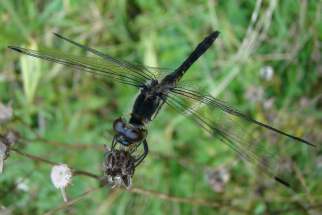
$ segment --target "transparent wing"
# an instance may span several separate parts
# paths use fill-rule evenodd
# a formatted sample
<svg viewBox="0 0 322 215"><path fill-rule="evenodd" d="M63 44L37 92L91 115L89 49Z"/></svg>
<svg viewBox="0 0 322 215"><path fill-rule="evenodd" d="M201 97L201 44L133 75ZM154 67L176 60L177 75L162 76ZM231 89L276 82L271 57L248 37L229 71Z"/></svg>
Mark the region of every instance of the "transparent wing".
<svg viewBox="0 0 322 215"><path fill-rule="evenodd" d="M17 51L24 54L60 64L71 67L84 70L97 75L106 77L111 78L125 84L132 85L137 87L141 86L151 79L156 79L159 75L160 71L168 70L164 69L155 67L147 67L142 65L130 63L110 56L94 49L78 43L69 39L58 34L54 34L59 38L72 44L82 49L95 55L95 57L88 57L76 56L57 51L52 49L44 48L38 51L34 50L27 49L14 46L9 46L10 49Z"/></svg>
<svg viewBox="0 0 322 215"><path fill-rule="evenodd" d="M71 55L54 50L44 48L38 51L34 50L27 49L14 46L9 46L9 48L13 50L27 55L46 60L52 62L60 64L77 69L83 70L96 75L105 77L113 79L118 81L118 82L134 86L139 87L146 82L146 81L150 79L143 74L136 71L127 69L118 65L100 58L94 57L87 57L77 56ZM127 70L127 72L123 71Z"/></svg>
<svg viewBox="0 0 322 215"><path fill-rule="evenodd" d="M294 174L295 166L303 162L293 162L297 159L302 159L301 154L299 156L299 147L304 147L304 151L309 146L314 145L305 140L286 133L270 126L257 121L229 106L223 102L209 95L203 95L195 91L179 87L172 90L167 97L166 103L177 111L184 112L186 116L190 117L205 130L215 137L219 139L233 150L244 159L257 166L263 172L271 176L278 182L299 192L303 191L303 185L299 177ZM205 105L208 109L201 114L201 107L198 111L198 105Z"/></svg>
<svg viewBox="0 0 322 215"><path fill-rule="evenodd" d="M76 42L61 35L55 33L55 36L87 52L91 53L95 55L95 57L91 57L77 56L68 54L51 49L47 48L42 48L37 51L14 46L7 47L13 50L24 54L67 66L78 69L82 69L93 74L106 77L111 78L125 84L132 85L137 87L141 86L151 79L157 79L161 77L165 74L173 71L173 70L166 68L153 67L137 64L132 63L116 58L110 56L106 54L94 49Z"/></svg>
<svg viewBox="0 0 322 215"><path fill-rule="evenodd" d="M107 54L89 47L81 44L65 37L56 33L54 33L54 35L61 39L70 43L71 44L76 46L101 58L106 60L107 61L119 66L127 69L128 70L135 71L143 74L150 79L156 79L164 73L168 73L173 71L172 69L166 68L155 67L132 63L113 57Z"/></svg>

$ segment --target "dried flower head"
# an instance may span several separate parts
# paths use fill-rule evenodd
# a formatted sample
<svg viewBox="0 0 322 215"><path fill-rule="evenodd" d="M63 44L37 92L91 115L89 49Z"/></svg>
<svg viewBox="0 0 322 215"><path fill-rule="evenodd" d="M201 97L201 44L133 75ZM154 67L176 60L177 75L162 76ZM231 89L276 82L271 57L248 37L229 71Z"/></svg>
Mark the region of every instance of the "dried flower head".
<svg viewBox="0 0 322 215"><path fill-rule="evenodd" d="M72 177L72 172L70 168L65 164L59 164L61 165L57 165L53 166L51 173L51 178L52 182L56 188L61 190L61 193L65 202L69 201L68 200L65 190L66 187L70 184Z"/></svg>
<svg viewBox="0 0 322 215"><path fill-rule="evenodd" d="M212 170L213 169L206 170L206 176L208 183L212 189L216 192L223 192L225 184L229 181L230 177L230 174L228 169L224 167L219 167L218 169Z"/></svg>
<svg viewBox="0 0 322 215"><path fill-rule="evenodd" d="M131 186L132 181L131 180L135 170L135 158L127 151L123 149L115 149L113 150L107 149L105 154L104 167L104 173L107 178L107 182L113 186L113 187L122 185L129 189Z"/></svg>

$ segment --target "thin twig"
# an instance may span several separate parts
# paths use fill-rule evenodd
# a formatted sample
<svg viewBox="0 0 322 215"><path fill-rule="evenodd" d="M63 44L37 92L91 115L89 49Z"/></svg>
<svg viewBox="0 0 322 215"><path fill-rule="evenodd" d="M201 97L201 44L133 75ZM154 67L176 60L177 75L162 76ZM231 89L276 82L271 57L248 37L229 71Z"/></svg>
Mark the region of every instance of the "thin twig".
<svg viewBox="0 0 322 215"><path fill-rule="evenodd" d="M64 149L68 148L75 149L83 150L84 149L90 149L103 150L103 149L100 145L94 144L77 143L69 144L63 143L56 141L49 140L44 138L39 134L33 130L31 128L30 131L36 138L32 139L28 139L26 138L20 137L20 141L25 142L40 142L38 141L57 147L63 147ZM25 122L20 117L15 115L13 118L14 118L14 121L16 121L20 123L27 128L28 128L31 126Z"/></svg>
<svg viewBox="0 0 322 215"><path fill-rule="evenodd" d="M16 152L18 154L28 158L32 160L41 162L51 165L59 165L59 163L54 162L41 157L37 156L27 153L21 151L15 148L11 148L10 150Z"/></svg>
<svg viewBox="0 0 322 215"><path fill-rule="evenodd" d="M93 178L99 180L102 178L98 175L85 171L81 170L77 170L73 168L72 169L73 175L81 175Z"/></svg>
<svg viewBox="0 0 322 215"><path fill-rule="evenodd" d="M54 165L58 165L61 163L54 162L41 157L37 156L24 152L21 151L15 148L10 149L18 154L28 158L32 160L45 163L53 166ZM73 173L73 175L81 175L93 178L99 180L100 180L100 176L86 171L80 170L73 168L71 168Z"/></svg>
<svg viewBox="0 0 322 215"><path fill-rule="evenodd" d="M167 194L145 189L137 188L133 188L129 190L129 192L134 193L135 193L151 197L155 197L160 199L177 203L192 204L190 205L204 206L212 208L216 208L218 209L226 207L230 209L248 214L250 212L249 211L236 206L219 203L213 201L202 199L192 198L182 197L172 196Z"/></svg>
<svg viewBox="0 0 322 215"><path fill-rule="evenodd" d="M147 196L150 196L154 197L168 201L179 203L191 204L196 205L209 207L214 208L220 208L227 207L234 210L241 212L247 212L244 209L229 205L222 205L218 203L212 202L208 200L202 199L191 198L172 196L167 194L149 190L147 190L140 188L133 188L129 190L126 190L131 193L135 193ZM12 148L12 150L16 152L18 154L38 162L42 162L51 165L58 165L58 163L42 158L38 156L32 155L28 153L22 152L16 148ZM99 181L100 182L100 186L98 187L104 186L104 183L102 183L102 178L98 175L86 171L80 170L76 170L75 168L71 168L73 171L74 175L81 175L93 178ZM92 192L92 190L91 190L84 193L72 200L71 200L65 204L60 206L60 207L53 210L59 210L65 208L75 203L85 196Z"/></svg>
<svg viewBox="0 0 322 215"><path fill-rule="evenodd" d="M221 208L228 208L239 212L248 213L249 211L239 207L231 205L226 202L214 202L210 200L195 198L173 196L163 193L155 191L138 188L133 187L129 190L125 190L125 191L142 195L147 196L158 198L163 200L172 202L179 203L194 205L220 209ZM86 196L95 191L98 190L105 185L102 180L101 176L86 171L80 170L74 168L70 168L73 170L74 175L82 175L88 177L98 180L100 184L98 188L94 188L85 192L79 196L48 212L47 214L51 214L57 211L68 207L76 203ZM12 150L18 154L38 162L42 162L51 165L57 165L58 163L48 160L44 158L27 153L21 151L13 147ZM320 205L311 205L306 207L307 210L320 207ZM292 210L291 208L288 210Z"/></svg>
<svg viewBox="0 0 322 215"><path fill-rule="evenodd" d="M103 147L100 145L95 144L77 143L69 144L63 143L56 141L48 140L44 138L37 134L34 134L38 136L34 139L21 139L22 141L27 142L41 142L52 146L59 147L64 147L65 150L67 148L80 150L87 149L91 149L103 151Z"/></svg>
<svg viewBox="0 0 322 215"><path fill-rule="evenodd" d="M88 149L90 148L94 150L104 152L104 147L101 145L94 145L82 143L74 144L67 144L60 142L56 141L52 141L42 138L36 138L38 139L29 140L25 140L23 141L28 141L43 142L50 145L62 148L70 148L78 150ZM163 161L174 160L179 164L185 168L189 167L194 168L203 169L207 168L202 164L198 163L188 159L180 159L177 157L166 154L168 155L166 155L159 152L154 151L150 151L150 154Z"/></svg>
<svg viewBox="0 0 322 215"><path fill-rule="evenodd" d="M56 213L57 211L65 209L73 205L81 200L85 197L94 192L99 190L100 189L102 188L100 187L95 187L97 188L93 188L88 190L81 194L77 197L62 204L56 208L53 209L45 213L45 215L50 215Z"/></svg>

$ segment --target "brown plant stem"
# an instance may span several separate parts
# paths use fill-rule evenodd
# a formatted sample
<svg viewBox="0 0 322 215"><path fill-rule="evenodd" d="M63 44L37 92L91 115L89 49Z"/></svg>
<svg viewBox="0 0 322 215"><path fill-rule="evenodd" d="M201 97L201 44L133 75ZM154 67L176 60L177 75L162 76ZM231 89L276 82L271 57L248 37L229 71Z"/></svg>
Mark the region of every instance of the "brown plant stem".
<svg viewBox="0 0 322 215"><path fill-rule="evenodd" d="M133 187L128 192L157 198L168 201L179 203L189 204L202 206L214 208L222 208L227 207L233 210L246 213L247 211L241 208L230 205L218 203L203 199L191 198L173 196L155 191L138 188ZM102 183L102 178L98 175L82 170L78 170L74 168L71 168L75 176L76 175L80 175L96 179L100 182L99 188L89 190L85 192L79 196L73 199L53 210L46 214L50 214L54 212L68 207L74 204L82 199L82 198L106 185L106 183ZM11 150L22 156L26 157L37 162L42 162L51 165L58 165L59 163L54 162L41 157L30 154L19 150L13 147Z"/></svg>

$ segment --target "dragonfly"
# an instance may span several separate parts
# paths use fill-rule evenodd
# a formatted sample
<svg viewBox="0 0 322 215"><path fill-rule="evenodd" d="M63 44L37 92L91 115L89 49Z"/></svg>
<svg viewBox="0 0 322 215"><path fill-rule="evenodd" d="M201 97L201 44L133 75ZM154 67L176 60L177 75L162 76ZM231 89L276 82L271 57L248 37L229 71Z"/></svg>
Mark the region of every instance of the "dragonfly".
<svg viewBox="0 0 322 215"><path fill-rule="evenodd" d="M159 73L154 72L157 68L128 62L114 57L97 50L81 44L54 32L56 37L93 55L92 57L72 55L51 49L32 50L15 46L9 46L10 49L23 54L60 64L112 80L117 83L133 87L140 91L135 99L129 119L118 117L113 124L114 135L111 146L105 153L105 163L106 173L113 184L122 184L126 187L130 186L135 168L139 166L149 153L149 146L147 140L148 132L147 125L158 116L159 112L163 106L168 106L183 115L193 120L202 129L237 153L240 157L254 165L262 172L267 174L281 184L294 190L300 185L295 180L294 172L288 171L283 163L287 157L282 152L290 153L297 147L314 147L315 145L304 139L285 132L255 119L223 101L210 95L185 86L181 80L192 65L209 49L219 36L219 31L213 31L202 40L180 66L163 76ZM202 114L199 108L195 108L195 104L201 104L212 114Z"/></svg>

